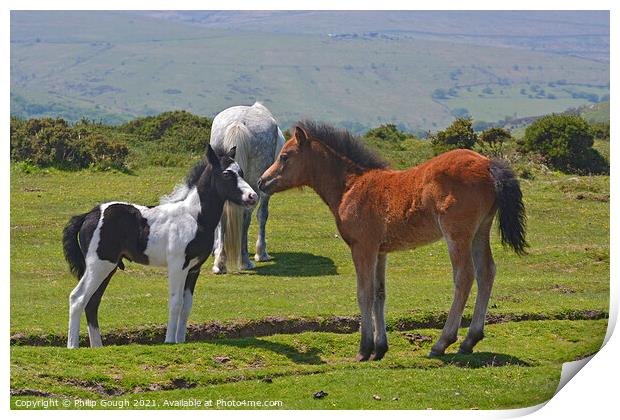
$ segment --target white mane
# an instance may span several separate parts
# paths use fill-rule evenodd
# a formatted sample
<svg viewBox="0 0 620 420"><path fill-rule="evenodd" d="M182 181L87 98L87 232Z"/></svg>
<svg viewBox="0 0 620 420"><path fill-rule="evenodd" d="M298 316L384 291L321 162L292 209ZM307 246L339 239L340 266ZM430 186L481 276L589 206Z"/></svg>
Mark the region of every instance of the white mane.
<svg viewBox="0 0 620 420"><path fill-rule="evenodd" d="M171 193L160 197L160 205L165 204L173 203L183 201L188 195L191 189L184 183L180 184L177 184L174 189Z"/></svg>

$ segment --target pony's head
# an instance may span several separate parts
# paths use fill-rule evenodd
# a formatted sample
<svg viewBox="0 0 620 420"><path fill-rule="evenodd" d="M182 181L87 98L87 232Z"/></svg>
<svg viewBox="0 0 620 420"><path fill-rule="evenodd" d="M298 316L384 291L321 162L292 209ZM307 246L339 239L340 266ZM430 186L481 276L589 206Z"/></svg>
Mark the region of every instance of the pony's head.
<svg viewBox="0 0 620 420"><path fill-rule="evenodd" d="M293 137L285 143L280 153L272 165L263 173L258 182L259 189L266 193L271 194L291 188L302 186L306 184L308 175L311 171L310 164L307 154L302 153L311 147L310 140L307 132L303 127L297 126L294 133Z"/></svg>
<svg viewBox="0 0 620 420"><path fill-rule="evenodd" d="M207 160L212 168L212 181L219 196L224 199L247 208L253 208L258 202L258 195L243 178L243 172L239 165L234 161L236 147L232 147L229 151L221 154L216 154L209 143L206 153Z"/></svg>

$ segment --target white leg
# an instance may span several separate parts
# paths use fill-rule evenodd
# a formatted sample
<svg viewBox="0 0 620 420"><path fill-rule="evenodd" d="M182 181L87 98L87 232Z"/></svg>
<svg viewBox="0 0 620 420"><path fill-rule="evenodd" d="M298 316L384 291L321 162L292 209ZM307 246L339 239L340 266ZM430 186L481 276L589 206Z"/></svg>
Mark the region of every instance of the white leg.
<svg viewBox="0 0 620 420"><path fill-rule="evenodd" d="M257 217L259 230L258 234L258 238L256 244L255 261L268 261L270 258L266 250L266 241L265 230L268 217L269 213L269 204L270 196L266 194L261 194L261 199L260 206L257 211Z"/></svg>
<svg viewBox="0 0 620 420"><path fill-rule="evenodd" d="M191 310L193 303L193 295L188 289L184 290L183 304L177 326L176 335L176 343L184 343L185 341L187 329L187 323Z"/></svg>
<svg viewBox="0 0 620 420"><path fill-rule="evenodd" d="M102 340L101 331L99 327L95 327L89 324L88 329L90 345L91 348L99 347L103 347Z"/></svg>
<svg viewBox="0 0 620 420"><path fill-rule="evenodd" d="M116 264L112 262L96 259L87 262L86 270L78 284L70 294L69 303L70 307L68 339L67 348L79 348L79 338L80 322L81 316L87 304L100 285L115 268Z"/></svg>
<svg viewBox="0 0 620 420"><path fill-rule="evenodd" d="M223 234L224 236L223 221L224 215L222 215L222 219L218 225L215 232L214 239L214 247L213 251L214 257L214 264L212 270L214 274L226 274L226 256L224 252L224 242Z"/></svg>
<svg viewBox="0 0 620 420"><path fill-rule="evenodd" d="M183 305L177 326L176 335L176 343L185 343L187 327L187 322L192 309L194 288L200 272L200 268L190 270L185 281L183 300Z"/></svg>
<svg viewBox="0 0 620 420"><path fill-rule="evenodd" d="M165 342L168 343L176 343L176 333L180 315L183 307L184 293L184 287L188 269L183 270L182 267L184 261L179 261L179 259L169 262L168 268L169 282L169 308L168 321Z"/></svg>

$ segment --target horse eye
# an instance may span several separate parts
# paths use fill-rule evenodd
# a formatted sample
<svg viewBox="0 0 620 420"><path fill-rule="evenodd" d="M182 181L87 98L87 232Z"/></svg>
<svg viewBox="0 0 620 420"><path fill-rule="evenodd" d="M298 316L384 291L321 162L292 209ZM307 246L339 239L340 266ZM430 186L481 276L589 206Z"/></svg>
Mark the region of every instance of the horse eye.
<svg viewBox="0 0 620 420"><path fill-rule="evenodd" d="M223 171L222 174L223 178L228 179L232 176L232 175L231 171Z"/></svg>
<svg viewBox="0 0 620 420"><path fill-rule="evenodd" d="M287 158L288 160L288 155L284 154L280 156L280 160L283 162L286 162Z"/></svg>

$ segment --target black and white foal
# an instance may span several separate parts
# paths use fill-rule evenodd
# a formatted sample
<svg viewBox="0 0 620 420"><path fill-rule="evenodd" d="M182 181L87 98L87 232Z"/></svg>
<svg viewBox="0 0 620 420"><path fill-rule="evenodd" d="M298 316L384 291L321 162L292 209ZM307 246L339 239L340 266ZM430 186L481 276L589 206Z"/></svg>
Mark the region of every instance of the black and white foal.
<svg viewBox="0 0 620 420"><path fill-rule="evenodd" d="M63 236L64 254L72 272L80 281L71 294L68 340L67 348L78 348L81 313L85 310L91 347L102 346L101 334L98 324L98 309L103 293L117 268L124 269L122 258L147 265L167 266L169 279L169 311L165 343L179 343L185 340L187 320L192 306L194 288L202 265L212 252L215 228L220 220L225 200L229 200L239 205L253 207L258 202L258 195L243 179L243 173L234 159L235 148L222 155L217 155L209 145L204 159L193 168L183 185L178 186L173 193L161 199L160 205L151 207L119 202L110 202L99 205L89 212L72 218L64 229Z"/></svg>

